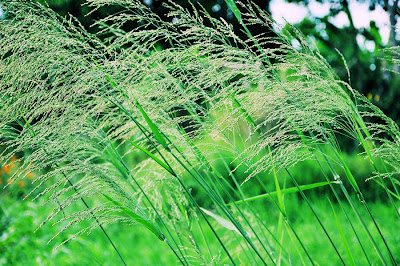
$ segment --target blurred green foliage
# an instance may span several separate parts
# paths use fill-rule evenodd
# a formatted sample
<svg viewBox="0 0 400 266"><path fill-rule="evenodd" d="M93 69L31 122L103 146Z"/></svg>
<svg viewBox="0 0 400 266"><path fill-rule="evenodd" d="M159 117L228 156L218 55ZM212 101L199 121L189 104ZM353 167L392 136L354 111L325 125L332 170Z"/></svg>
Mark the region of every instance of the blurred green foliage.
<svg viewBox="0 0 400 266"><path fill-rule="evenodd" d="M51 210L52 206L48 205L41 206L45 199L32 202L19 200L13 201L0 197L0 261L0 265L119 265L119 260L100 230L94 230L89 236L84 235L55 249L61 240L65 239L66 235L48 244L46 243L61 229L60 225L46 226L32 234L32 228L37 226ZM128 227L121 224L114 224L107 227L108 232L114 240L128 265L177 265L178 262L172 253L168 251L165 245L155 245L156 238L152 233L140 226L134 226ZM315 255L314 260L319 261L331 261L328 241L321 231L320 227L316 226L313 215L303 201L293 194L285 197L286 209L297 232L307 246L309 251ZM392 216L391 206L378 202L370 204L379 223L385 220L386 225L384 233L393 245L395 256L400 256L400 248L394 244L400 242L400 236L397 232L397 219L387 219ZM331 233L332 238L337 242L338 248L343 249L332 210L329 206L329 198L321 195L317 196L307 193L321 218L325 221L325 226ZM279 215L271 200L265 199L251 203L263 207L267 211L260 213L271 231L275 231ZM367 263L358 243L354 240L349 243L353 255L361 265ZM343 222L345 235L351 236L351 229L348 224L344 222L346 218L337 203L333 203L334 208L339 220ZM288 252L295 253L297 248L287 234L283 243ZM370 253L370 259L373 264L379 264L379 260L376 254ZM209 244L212 250L218 250L218 243L214 242ZM365 232L359 231L361 238L366 239ZM292 261L292 265L299 265L302 261ZM373 230L373 237L378 237L378 233ZM364 246L370 249L369 243L365 241ZM362 216L367 217L366 212L362 211ZM373 228L372 222L367 227ZM351 219L357 219L351 214ZM219 233L223 236L223 229Z"/></svg>
<svg viewBox="0 0 400 266"><path fill-rule="evenodd" d="M396 8L398 1L382 1L378 0L366 1L356 1L369 5L369 10L374 10L380 5L387 13L390 18L391 25L387 25L390 29L391 33L389 41L387 44L383 42L377 26L374 21L371 21L369 27L363 28L356 28L352 19L357 15L351 12L349 8L349 1L345 0L317 0L317 2L330 4L330 13L322 18L307 18L295 26L303 33L315 42L322 55L334 69L341 80L350 81L352 87L364 95L376 105L387 115L397 122L400 122L400 102L397 100L400 96L400 91L398 88L400 84L400 80L397 74L391 71L398 71L398 66L387 60L384 60L385 55L384 48L398 45L397 36L395 28L397 19L400 14L400 9ZM330 18L337 15L342 12L349 19L349 25L340 28L334 25L330 20ZM309 2L308 0L289 0L288 2L298 3L307 6ZM346 61L350 74L349 78L343 59Z"/></svg>
<svg viewBox="0 0 400 266"><path fill-rule="evenodd" d="M101 8L88 15L89 7L85 5L86 0L47 0L49 1L41 0L36 0L40 2L46 3L59 14L63 16L70 14L76 17L82 24L85 28L91 32L96 32L97 28L90 26L96 21L120 10L118 6L110 6L106 8ZM175 0L173 2L185 8L191 8L195 7L197 10L201 10L200 6L204 8L212 17L222 17L236 29L240 29L238 22L226 4L224 0L200 0L190 1L195 5L192 5L188 0ZM161 0L143 0L144 3L157 15L164 19L172 21L172 17L168 18L168 14L167 9L163 6L169 1ZM264 10L268 10L270 0L254 0L252 2ZM260 33L264 29L257 27L250 27L255 34ZM246 38L246 34L239 30L236 33L242 38ZM122 27L134 27L136 25L128 24Z"/></svg>
<svg viewBox="0 0 400 266"><path fill-rule="evenodd" d="M388 61L383 59L385 55L383 49L385 46L374 22L371 22L369 29L356 30L353 26L338 28L329 21L329 15L323 18L313 19L305 19L300 23L296 25L305 35L311 37L315 42L319 50L338 75L340 79L350 82L352 87L364 95L382 110L386 114L393 119L398 122L400 121L400 102L397 100L400 96L400 91L398 87L400 83L398 76L390 71L395 67ZM358 36L363 36L364 42L375 48L370 50L360 47L356 40ZM349 77L345 64L347 64L350 75Z"/></svg>

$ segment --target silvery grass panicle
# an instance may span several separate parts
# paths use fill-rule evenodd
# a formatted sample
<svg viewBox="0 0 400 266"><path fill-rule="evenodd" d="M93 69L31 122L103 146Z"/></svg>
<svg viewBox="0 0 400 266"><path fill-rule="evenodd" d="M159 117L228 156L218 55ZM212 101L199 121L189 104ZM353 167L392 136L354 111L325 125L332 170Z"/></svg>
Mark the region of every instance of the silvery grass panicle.
<svg viewBox="0 0 400 266"><path fill-rule="evenodd" d="M231 0L225 0L249 37L245 40L239 38L232 26L222 19L214 19L201 8L186 10L170 1L166 5L173 22L164 21L139 1L90 0L87 4L95 9L107 5L118 5L126 8L126 12L115 14L96 22L102 29L97 35L89 34L74 17L62 18L44 6L24 1L6 1L7 18L0 20L1 39L0 60L0 144L6 147L0 158L5 165L14 154L24 154L23 163L12 179L22 178L35 169L44 173L35 180L37 196L45 197L56 206L41 226L50 221L63 224L60 234L69 229L74 232L66 241L99 227L114 245L104 226L110 223L121 222L152 232L154 238L164 242L182 264L243 263L275 264L305 261L315 262L292 223L290 215L286 210L284 194L298 192L310 210L328 243L327 252L334 254L338 262L353 259L346 241L333 240L323 221L304 191L325 186L346 215L348 224L357 223L364 231L378 261L395 263L391 248L374 217L354 176L342 155L340 145L336 138L339 134L358 142L373 165L376 186L386 193L397 213L395 199L399 199L397 175L389 173L385 166L398 170L398 142L400 134L393 122L344 82L340 81L312 44L294 28L277 32L277 37L253 36L246 26L255 25L274 29L275 24L267 14L252 4L236 4ZM305 161L313 161L320 167L321 177L318 183L304 184L298 181L302 176L293 176L292 167ZM262 205L252 205L251 200L271 199L279 217L276 230L264 218ZM283 244L283 235L288 235L298 251L291 254ZM259 186L260 190L271 194L250 195L245 188L249 186ZM381 117L386 123L377 125L365 122L372 115ZM379 233L379 239L373 238L365 221L371 222ZM140 26L129 30L121 29L128 21ZM392 140L381 140L380 131L392 134ZM293 186L286 189L281 185L286 177ZM168 44L161 51L153 48L160 42ZM359 214L361 207L369 213L368 218ZM294 47L290 44L296 38L302 45ZM354 230L354 235L363 249L358 233ZM80 226L85 220L91 222L89 227ZM353 219L349 219L348 212L354 213Z"/></svg>

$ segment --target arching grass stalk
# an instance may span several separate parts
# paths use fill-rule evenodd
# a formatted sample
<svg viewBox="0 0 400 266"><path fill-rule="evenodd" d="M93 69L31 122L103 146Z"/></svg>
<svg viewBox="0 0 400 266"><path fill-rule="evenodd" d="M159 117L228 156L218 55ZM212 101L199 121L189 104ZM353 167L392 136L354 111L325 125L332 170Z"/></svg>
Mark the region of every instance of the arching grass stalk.
<svg viewBox="0 0 400 266"><path fill-rule="evenodd" d="M329 234L328 237L329 239ZM163 146L164 146L164 145L163 144ZM326 232L326 231L325 230L325 232ZM332 242L332 244L333 244L333 243ZM339 256L340 256L340 255L339 254Z"/></svg>
<svg viewBox="0 0 400 266"><path fill-rule="evenodd" d="M195 204L193 205L198 209L220 243L230 259L234 263L233 259L206 217L197 204L186 187L175 172L171 167L166 159L159 150L153 141L149 136L150 132L132 116L132 114L119 102L111 91L107 90L106 86L99 81L110 95L110 96L100 91L99 92L107 99L114 104L126 114L136 125L142 133L161 157L164 162L161 161L150 152L143 148L133 142L129 141L133 146L144 152L152 159L175 177L176 177L186 192ZM164 139L164 136L159 132L157 128L140 105L136 99L136 104L144 117L146 122L149 126L156 139L167 151L171 153L171 151ZM167 231L169 229L165 224L155 208L154 207L144 191L133 177L132 174L126 164L114 148L111 148L121 162L126 171L128 171L129 175L134 181L150 204L162 221ZM113 88L117 88L118 86L116 82L112 80L110 76L104 74L104 76ZM202 185L195 175L174 155L173 155L186 170L189 173ZM100 70L103 71L101 67L93 57L91 59ZM177 246L174 238L172 238L176 246ZM173 251L177 255L172 247L170 246ZM181 252L179 248L177 249ZM182 259L178 256L180 260ZM184 261L185 257L183 257Z"/></svg>
<svg viewBox="0 0 400 266"><path fill-rule="evenodd" d="M329 201L335 218L336 222L340 235L340 236L342 240L343 245L344 244L348 257L350 260L351 265L355 266L355 262L349 246L347 241L344 235L342 227L337 216L331 201L330 201L328 197L328 199Z"/></svg>
<svg viewBox="0 0 400 266"><path fill-rule="evenodd" d="M354 178L346 164L340 155L331 143L329 139L325 134L323 130L321 130L322 135L334 152L337 157L341 162L345 170L346 175L357 195L362 203L366 209L368 213L380 235L389 253L392 263L396 264L394 257L375 219L370 211L368 206L364 199L364 197L357 184ZM239 22L243 27L247 33L248 37L253 39L256 47L260 50L262 50L260 46L257 41L253 37L251 33L243 22L241 13L235 4L234 0L224 0L228 5L236 17ZM361 219L360 215L359 218L367 232L370 237L370 239L379 255L383 263L385 264L383 257L375 242L371 236L363 221ZM397 210L396 206L382 179L381 181L384 187L387 194L396 210ZM360 140L363 144L364 148L366 147L363 137L360 133L357 124L356 126L357 132L361 135ZM304 110L294 98L293 97L293 101L300 110ZM250 118L245 114L246 119L255 126L254 120ZM278 74L275 72L274 78L278 79L279 84L282 84ZM289 171L286 169L293 182L298 186L297 183L293 178ZM332 241L331 242L332 244L343 263L344 263L341 257ZM265 58L265 60L270 67L271 64L268 58ZM282 88L290 95L292 94L284 87ZM235 100L233 101L241 108L239 103ZM366 149L367 154L371 158L369 151ZM314 213L314 211L310 204L309 206ZM309 203L307 199L305 199L307 203ZM317 125L318 129L321 126ZM353 209L358 213L354 207ZM276 70L272 67L273 71ZM303 195L302 191L299 192ZM245 113L242 109L240 110ZM320 219L316 216L318 220ZM327 237L331 240L329 236ZM324 227L324 231L326 232Z"/></svg>
<svg viewBox="0 0 400 266"><path fill-rule="evenodd" d="M200 207L191 195L189 191L182 181L179 177L171 167L168 162L158 149L148 134L148 130L144 127L131 115L129 111L124 108L121 103L120 104L111 92L111 97L115 100L110 100L128 116L137 126L156 150L159 155L161 156L165 163L163 163L153 155L149 157L159 163L161 162L160 166L164 167L169 172L175 177L176 177L183 188L196 207L198 209L205 220L225 251L232 263L235 264L235 263L230 254L212 226L205 215L203 211L201 211ZM138 107L145 118L146 121L156 137L156 138L165 149L173 155L176 160L184 167L187 172L191 173L191 171L180 161L178 157L171 153L171 151L160 132L141 107ZM148 198L145 192L142 190L143 195L147 198L149 203L152 205L151 201ZM202 185L195 175L193 174L191 175ZM125 169L130 172L129 168L124 164ZM117 84L113 82L111 83L114 87ZM133 179L139 188L140 188L139 184ZM136 105L140 106L137 100ZM147 156L151 152L146 152ZM156 212L158 211L152 206L152 207ZM133 178L131 174L129 175Z"/></svg>
<svg viewBox="0 0 400 266"><path fill-rule="evenodd" d="M325 227L320 219L309 201L298 184L296 180L289 170L285 167L285 171L289 176L299 192L308 205L311 210L316 218L321 227L328 238L336 253L340 259L343 264L345 264L340 254L327 231ZM257 130L260 135L261 135L261 131L257 128L257 125L255 121L241 105L238 100L233 96L235 95L231 95L231 97L234 103L240 110L249 123ZM277 193L280 207L283 211L282 214L286 215L284 212L284 208L283 199L278 182L276 175L275 168L276 167L272 166L274 175L275 183L277 187ZM267 149L268 147L268 153L271 157L272 151L271 153L271 148L268 144Z"/></svg>
<svg viewBox="0 0 400 266"><path fill-rule="evenodd" d="M164 137L168 138L167 136L160 133L157 127L151 120L136 99L136 104L144 117L147 124L154 135L156 139L166 151L170 153L180 165L184 167L186 171L194 177L199 184L205 189L212 198L214 202L218 205L240 232L241 234L255 251L259 257L263 262L263 258L247 235L247 234L226 209L222 207L225 206L219 202L217 195L213 195L212 189L210 190L207 183L202 178L201 174L196 171L196 174L192 173L192 171L174 154L172 152ZM112 102L132 119L133 122L137 125L159 154L161 156L165 163L162 162L156 157L149 152L138 146L138 145L131 142L132 145L138 148L146 153L152 159L178 179L182 186L187 192L190 197L191 196L187 189L176 173L173 171L168 162L165 158L158 150L146 133L148 131L123 107L121 103L119 103L112 93L113 92L108 91L113 99ZM115 89L118 87L117 83L112 80L108 75L104 75L105 77ZM209 223L203 212L193 198L192 199L195 203L195 205L199 210L205 220ZM92 58L98 68L102 71L102 69L94 59ZM234 264L234 262L227 250L224 248L226 251L228 256L231 260ZM178 150L177 150L179 154L184 154ZM264 248L269 256L270 256L268 251ZM241 210L238 208L239 212ZM210 228L212 226L209 224ZM221 241L219 242L223 245ZM270 257L272 261L274 260ZM110 99L109 97L106 98Z"/></svg>
<svg viewBox="0 0 400 266"><path fill-rule="evenodd" d="M270 256L270 252L266 248L261 240L239 207L235 203L233 199L230 194L225 187L221 182L221 180L225 181L225 185L231 188L231 191L236 194L235 188L231 187L221 175L209 162L201 153L191 140L189 136L188 137L183 128L179 128L180 131L192 148L193 149L197 159L200 162L205 164L213 173L215 177L214 181L211 181L210 184L213 185L216 192L221 199L223 198L219 193L217 189L214 184L216 181L224 191L229 198L232 203L230 205L234 205L248 225L249 225L253 233L273 263L275 264L275 262ZM229 171L229 168L224 158L221 154L217 146L211 137L208 135L209 138L222 161L227 171ZM246 199L240 185L237 180L234 174L230 173L231 176L242 199ZM194 106L185 106L186 110L195 118L198 123L202 124L202 122L193 110L194 110ZM281 244L281 243L277 241L275 237L264 224L264 227L278 244L280 246L280 250L284 249ZM249 205L245 205L256 217L258 222L259 220L258 216L255 212ZM229 139L223 132L219 132L226 138L229 142ZM204 173L211 179L207 171ZM164 71L166 75L170 75L167 71ZM235 147L235 143L231 143L233 147ZM177 82L181 85L178 79ZM245 112L244 109L240 111ZM180 154L184 155L181 151ZM268 241L266 244L269 246ZM179 89L182 86L178 86ZM181 89L181 93L184 93ZM230 204L225 204L229 206ZM167 136L164 137L168 138Z"/></svg>
<svg viewBox="0 0 400 266"><path fill-rule="evenodd" d="M95 221L98 225L112 247L117 254L121 261L123 265L127 265L121 254L109 235L98 219L95 214L94 214L90 211L91 215L93 215ZM88 204L82 196L79 196L79 192L76 188L71 180L67 176L64 172L61 172L65 180L66 180L70 187L72 187L75 193L77 193L80 199L84 205L86 209L90 210L90 208ZM34 130L32 129L31 125L24 115L23 113L20 113L25 122L25 124L19 122L20 126L24 129L26 125L32 136L32 137L36 138L36 134ZM44 152L48 154L45 148L43 148ZM59 167L56 163L54 167ZM62 211L62 207L60 204L59 206Z"/></svg>
<svg viewBox="0 0 400 266"><path fill-rule="evenodd" d="M311 151L319 166L323 171L323 173L325 180L327 180L329 186L330 186L331 190L334 194L335 197L347 219L358 242L369 265L372 265L370 261L363 245L353 225L353 223L350 218L345 208L344 207L342 202L336 191L329 180L329 179L324 170L319 159L316 155L314 151L309 148ZM319 150L323 156L329 167L332 173L335 178L339 176L336 172L331 163L327 157L327 156L319 146L318 145ZM307 139L305 138L304 134L296 129L299 135L304 143L308 143ZM335 181L339 183L339 184L342 188L343 184L340 179ZM311 144L307 146L311 147ZM367 233L368 235L368 230Z"/></svg>
<svg viewBox="0 0 400 266"><path fill-rule="evenodd" d="M234 188L230 186L217 170L213 167L192 142L182 128L180 133L186 137L186 139L190 144L196 154L196 158L207 165L208 168L213 172L216 177L214 180L218 182L222 188L223 188L230 199L231 203L226 204L227 206L234 205L240 213L242 213L240 209L236 204L242 203L246 203L246 207L251 210L256 217L259 222L258 216L247 202L250 199L246 199L240 185L236 179L233 173L230 173L238 191L243 199L235 202L229 193L221 182L221 180L225 181L226 185L231 188L231 191L237 194ZM278 205L272 196L276 192L272 192L265 195L270 198L278 208L280 212L280 219L284 218L287 227L291 228L291 230L294 230L293 227L288 225L289 221L287 220L287 216L283 204ZM279 245L279 251L284 250L287 254L287 252L283 246L263 223L261 223L264 229L268 231L268 232ZM212 142L226 169L229 171L229 168L215 143L210 136L210 141ZM308 185L302 186L302 189L307 189L319 187L328 184L326 183L318 183L320 184ZM240 110L246 118L255 123L253 119L247 113L242 107ZM187 107L189 113L193 115L198 122L201 123L198 118L198 117L193 114L192 108ZM299 238L298 240L307 255L308 253ZM240 105L238 101L232 96L232 100L238 105ZM291 192L299 190L296 188L286 190ZM221 133L229 142L229 138L222 132ZM261 241L258 237L251 226L251 228L259 241ZM232 146L236 148L234 143L231 143ZM275 182L277 182L276 175L275 171ZM241 216L248 222L244 215ZM279 187L279 183L275 185ZM278 260L280 262L280 255ZM258 198L257 196L253 198Z"/></svg>
<svg viewBox="0 0 400 266"><path fill-rule="evenodd" d="M167 230L168 234L172 236L172 235L164 221L145 192L142 187L133 176L132 173L129 168L120 155L112 145L110 141L109 144L111 148L115 155L121 163L125 170L126 171L127 171L129 176L142 193L146 199L150 206L155 212L157 216L158 217L159 217L165 229ZM185 256L183 256L182 252L178 245L173 237L172 238L173 241L175 245L180 253L181 256L178 255L173 247L165 237L162 233L157 230L156 235L158 234L158 238L163 241L165 241L180 261L183 264L187 264ZM150 140L150 139L146 133L143 126L138 122L134 119L137 123L137 125L141 130L144 135ZM166 169L167 169L173 173L174 173L172 169L169 165L165 165ZM122 107L121 103L118 105ZM130 117L132 117L129 112ZM153 156L152 158L157 158Z"/></svg>
<svg viewBox="0 0 400 266"><path fill-rule="evenodd" d="M360 125L367 137L372 138L366 127L364 122L359 113L356 106L352 101L348 93L345 98L346 101L351 108L351 113L349 121L355 130L356 136L362 145L373 167L376 172L381 185L384 189L397 215L400 217L400 214L388 188L387 187L375 162L372 156L369 148L365 141L365 139L360 130ZM353 176L351 172L342 157L339 153L337 147L336 149L330 140L328 143L334 152L336 156L342 164L349 181L356 193L360 201L364 206L367 211L377 230L389 253L390 257L392 263L396 264L394 257L382 233L380 228L370 210L364 198L363 194L359 188L356 181ZM344 84L348 88L350 88L349 85L342 82L338 82ZM324 139L330 139L324 134L323 132ZM379 254L381 254L375 245L374 246ZM382 256L380 260L383 260ZM371 233L367 232L369 235Z"/></svg>
<svg viewBox="0 0 400 266"><path fill-rule="evenodd" d="M164 221L146 194L143 189L137 181L133 176L129 168L121 156L112 144L107 135L103 131L104 137L98 135L111 151L114 156L121 164L124 169L128 174L138 188L143 194L150 206L154 211L171 237L175 246L179 250L180 255L179 256L174 247L171 244L154 224L149 221L144 212L140 207L136 205L136 206L141 212L145 216L144 220L141 216L136 215L135 213L123 208L121 209L136 221L143 225L148 229L154 233L160 240L165 242L170 248L182 264L188 264L185 257L182 252ZM147 138L150 139L146 132L147 130L135 119L133 117L111 93L111 98L106 94L100 91L99 92L106 98L131 117L131 118ZM110 82L112 86L117 87L116 83L111 80L110 76L105 75L106 80ZM95 62L96 66L101 70L102 70L93 57L90 59ZM111 201L116 205L123 206L116 201ZM107 195L103 194L109 201L111 199ZM168 166L164 165L166 169L173 170ZM104 85L100 81L96 78L104 87ZM153 157L153 159L157 157Z"/></svg>

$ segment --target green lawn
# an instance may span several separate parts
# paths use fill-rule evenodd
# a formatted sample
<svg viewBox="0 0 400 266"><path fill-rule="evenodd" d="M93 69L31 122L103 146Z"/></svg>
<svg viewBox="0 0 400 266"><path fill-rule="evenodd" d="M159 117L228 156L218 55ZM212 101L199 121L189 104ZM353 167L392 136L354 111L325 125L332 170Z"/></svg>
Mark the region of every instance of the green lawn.
<svg viewBox="0 0 400 266"><path fill-rule="evenodd" d="M69 242L54 250L58 243L68 235L64 235L47 244L48 240L57 233L58 225L47 224L33 234L33 230L37 227L50 211L50 206L46 205L41 208L42 198L36 202L9 199L4 197L2 192L1 204L7 215L1 214L0 237L0 265L93 265L97 263L104 265L118 265L120 261L101 231L97 229L90 234L81 236ZM116 223L105 228L129 265L169 265L180 264L165 243L161 242L151 233L141 226ZM306 248L317 264L324 265L340 265L339 260L324 234L306 205L295 195L291 195L285 199L289 218ZM396 258L400 260L400 236L398 232L397 220L393 212L393 207L386 203L376 202L369 205L378 223L382 225L382 231ZM341 254L347 254L341 239L333 212L325 196L311 196L315 208ZM343 232L346 237L353 257L357 265L365 265L367 262L360 246L338 205L333 204L336 213L341 223ZM269 199L252 204L262 205L265 210L261 215L271 231L277 230L278 214ZM296 249L301 250L298 244L293 244L286 230L282 245L291 256L290 261L294 266L302 263ZM356 230L365 248L368 252L368 256L372 264L379 266L380 262L376 253L372 252L373 248L369 243L365 234L358 223L354 223ZM384 250L383 244L372 223L368 220L366 212L361 212L368 222L367 226L371 231L380 248ZM217 243L212 242L213 252L217 255L220 248ZM346 207L352 220L357 221L347 204ZM222 235L227 232L225 228L219 227L218 232ZM309 264L303 251L301 251L305 263ZM344 261L350 262L348 257L344 255Z"/></svg>

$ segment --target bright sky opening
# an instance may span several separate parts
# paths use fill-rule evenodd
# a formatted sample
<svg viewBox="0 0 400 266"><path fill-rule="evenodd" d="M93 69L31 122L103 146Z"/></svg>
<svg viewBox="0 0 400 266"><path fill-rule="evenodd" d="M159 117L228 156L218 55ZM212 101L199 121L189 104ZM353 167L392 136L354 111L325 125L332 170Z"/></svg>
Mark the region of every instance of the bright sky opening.
<svg viewBox="0 0 400 266"><path fill-rule="evenodd" d="M272 0L270 4L270 9L272 17L280 24L285 24L285 20L291 24L295 24L301 22L306 17L312 17L321 18L329 14L330 3L319 3L314 0L311 0L309 5L305 6L301 4L288 3L283 0ZM383 43L387 44L390 34L390 27L389 14L384 11L382 7L378 5L375 10L371 11L369 9L368 2L361 3L354 1L349 1L349 7L355 28L369 28L370 21L375 21L381 35ZM331 23L340 28L350 25L346 14L342 11L337 15L328 19ZM373 44L362 43L364 42L361 35L357 39L359 45L363 46L369 50L373 49Z"/></svg>

